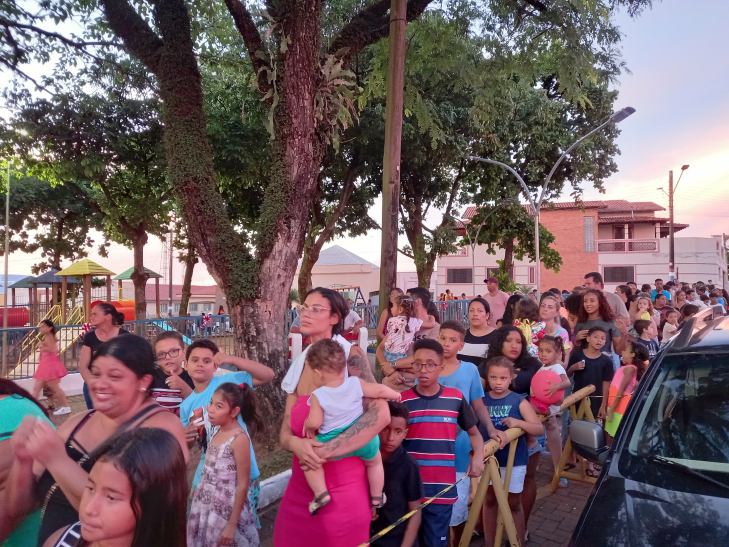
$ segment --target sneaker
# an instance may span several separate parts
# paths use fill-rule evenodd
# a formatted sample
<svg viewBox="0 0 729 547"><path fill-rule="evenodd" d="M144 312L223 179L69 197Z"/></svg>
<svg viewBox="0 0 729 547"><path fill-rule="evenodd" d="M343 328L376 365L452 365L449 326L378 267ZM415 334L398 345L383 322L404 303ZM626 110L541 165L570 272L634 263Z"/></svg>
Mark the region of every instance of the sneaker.
<svg viewBox="0 0 729 547"><path fill-rule="evenodd" d="M52 413L54 414L52 415L63 415L71 413L71 411L70 407L62 407Z"/></svg>

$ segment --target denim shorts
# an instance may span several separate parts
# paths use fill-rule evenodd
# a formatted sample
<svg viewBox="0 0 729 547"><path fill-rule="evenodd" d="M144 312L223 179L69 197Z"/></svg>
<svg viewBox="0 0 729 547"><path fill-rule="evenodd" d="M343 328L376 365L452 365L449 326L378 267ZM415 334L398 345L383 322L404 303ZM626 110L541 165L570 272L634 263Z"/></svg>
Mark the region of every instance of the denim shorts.
<svg viewBox="0 0 729 547"><path fill-rule="evenodd" d="M419 543L419 547L448 547L449 543L449 529L453 505L449 504L440 504L432 503L421 509L422 513L422 520L418 535Z"/></svg>
<svg viewBox="0 0 729 547"><path fill-rule="evenodd" d="M405 353L398 353L389 351L383 348L383 352L386 359L389 362L395 361L400 359L404 359L408 355Z"/></svg>
<svg viewBox="0 0 729 547"><path fill-rule="evenodd" d="M528 457L531 458L531 456L539 452L543 451L546 445L546 434L543 428L543 432L541 436L536 437L537 443L534 447L528 450Z"/></svg>

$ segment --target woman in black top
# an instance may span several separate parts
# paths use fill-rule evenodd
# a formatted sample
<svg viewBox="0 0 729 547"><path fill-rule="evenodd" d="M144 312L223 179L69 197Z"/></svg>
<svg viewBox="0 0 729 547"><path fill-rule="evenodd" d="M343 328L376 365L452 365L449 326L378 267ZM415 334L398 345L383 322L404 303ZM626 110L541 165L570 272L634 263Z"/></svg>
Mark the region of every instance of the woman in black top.
<svg viewBox="0 0 729 547"><path fill-rule="evenodd" d="M41 546L52 533L77 521L79 502L87 482L91 454L105 441L123 431L141 427L154 427L164 429L171 433L179 442L184 459L188 460L188 450L184 432L180 419L151 400L149 390L156 368L154 355L150 344L143 338L129 334L122 339L116 338L98 347L90 367L90 389L97 409L80 413L70 418L59 427L57 432L48 424L27 417L15 432L11 443L15 457L7 482L5 502L19 516L27 514L39 505L43 508L39 540Z"/></svg>
<svg viewBox="0 0 729 547"><path fill-rule="evenodd" d="M488 303L485 299L477 297L470 301L468 307L468 314L470 326L467 331L464 340L464 346L457 356L459 360L473 363L477 365L481 362L486 355L492 338L496 329L488 324L490 317L490 307Z"/></svg>
<svg viewBox="0 0 729 547"><path fill-rule="evenodd" d="M538 358L529 355L527 348L527 342L521 330L513 325L505 325L496 330L489 346L487 357L481 364L481 376L485 377L485 365L488 360L494 357L503 356L514 363L516 378L512 381L511 390L516 393L528 395L532 378L540 370L542 365ZM544 445L545 439L544 435L537 439L538 443L529 449L529 462L527 467L521 499L525 517L527 523L535 502L537 490L536 483L536 473L539 461L539 455Z"/></svg>
<svg viewBox="0 0 729 547"><path fill-rule="evenodd" d="M78 366L79 372L84 380L83 393L88 409L93 409L93 404L89 395L88 384L90 375L89 366L94 351L103 343L117 336L129 333L119 327L124 323L124 314L117 311L115 307L108 303L97 303L91 311L89 319L89 324L96 329L83 335L83 346L80 353Z"/></svg>

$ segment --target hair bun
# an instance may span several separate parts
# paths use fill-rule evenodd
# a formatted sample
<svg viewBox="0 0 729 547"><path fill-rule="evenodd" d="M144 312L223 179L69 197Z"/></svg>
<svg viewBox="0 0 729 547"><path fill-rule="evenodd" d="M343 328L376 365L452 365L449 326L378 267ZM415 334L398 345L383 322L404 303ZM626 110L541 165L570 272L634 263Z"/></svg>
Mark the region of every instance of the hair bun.
<svg viewBox="0 0 729 547"><path fill-rule="evenodd" d="M120 312L116 312L114 316L115 322L118 325L123 325L125 320L125 316L124 313Z"/></svg>

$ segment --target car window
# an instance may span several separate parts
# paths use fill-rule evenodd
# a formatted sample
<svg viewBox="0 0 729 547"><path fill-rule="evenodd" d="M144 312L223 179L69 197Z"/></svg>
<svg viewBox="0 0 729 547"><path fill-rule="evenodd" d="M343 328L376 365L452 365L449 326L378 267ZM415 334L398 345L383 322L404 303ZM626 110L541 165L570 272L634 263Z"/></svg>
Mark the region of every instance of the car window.
<svg viewBox="0 0 729 547"><path fill-rule="evenodd" d="M729 354L679 355L668 355L659 363L661 368L646 397L626 445L631 456L659 456L698 470L720 473L729 473Z"/></svg>

